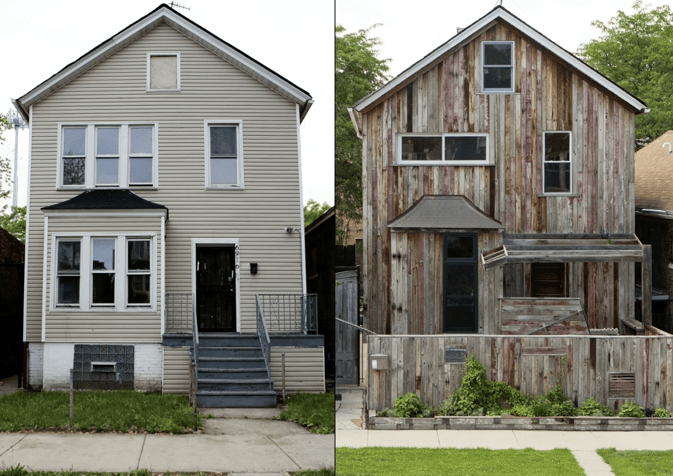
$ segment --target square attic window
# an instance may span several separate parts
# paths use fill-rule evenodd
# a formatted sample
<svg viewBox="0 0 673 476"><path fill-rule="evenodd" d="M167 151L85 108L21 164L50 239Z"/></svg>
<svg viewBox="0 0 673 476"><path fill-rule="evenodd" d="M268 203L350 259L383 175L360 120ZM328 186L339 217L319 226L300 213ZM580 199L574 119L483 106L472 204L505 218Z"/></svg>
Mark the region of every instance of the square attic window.
<svg viewBox="0 0 673 476"><path fill-rule="evenodd" d="M180 53L147 53L147 91L180 91Z"/></svg>

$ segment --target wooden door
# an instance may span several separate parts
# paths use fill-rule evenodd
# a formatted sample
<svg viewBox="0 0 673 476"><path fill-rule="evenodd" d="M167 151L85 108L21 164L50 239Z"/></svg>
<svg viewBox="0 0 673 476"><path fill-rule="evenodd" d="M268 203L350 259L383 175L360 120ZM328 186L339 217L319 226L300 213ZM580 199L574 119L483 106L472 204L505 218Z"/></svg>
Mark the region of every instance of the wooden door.
<svg viewBox="0 0 673 476"><path fill-rule="evenodd" d="M234 247L197 247L196 253L197 311L198 332L236 332L236 276Z"/></svg>
<svg viewBox="0 0 673 476"><path fill-rule="evenodd" d="M566 288L566 282L565 263L533 263L531 266L531 297L567 297Z"/></svg>
<svg viewBox="0 0 673 476"><path fill-rule="evenodd" d="M444 264L443 268L444 274L443 298L444 304L444 319L443 332L448 333L478 333L478 246L477 235L460 235L448 234L444 236L443 247Z"/></svg>
<svg viewBox="0 0 673 476"><path fill-rule="evenodd" d="M336 320L336 385L357 385L359 377L359 329ZM344 271L335 274L337 284L335 291L335 317L354 324L358 325L358 290L357 271Z"/></svg>

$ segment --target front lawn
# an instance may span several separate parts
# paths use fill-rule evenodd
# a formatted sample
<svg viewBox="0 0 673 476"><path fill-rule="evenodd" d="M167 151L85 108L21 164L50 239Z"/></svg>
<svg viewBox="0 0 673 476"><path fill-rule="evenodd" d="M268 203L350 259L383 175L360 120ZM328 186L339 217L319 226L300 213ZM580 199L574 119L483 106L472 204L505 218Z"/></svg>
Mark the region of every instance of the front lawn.
<svg viewBox="0 0 673 476"><path fill-rule="evenodd" d="M151 394L146 394L134 391L79 391L74 393L74 430L131 432L138 431L173 433L181 433L193 431L193 410L186 396ZM28 392L20 392L0 397L0 431L45 430L69 430L69 396L68 392L43 391L38 393ZM199 418L199 427L203 426Z"/></svg>
<svg viewBox="0 0 673 476"><path fill-rule="evenodd" d="M673 474L673 450L663 451L618 451L614 448L600 449L596 451L611 467L616 476L650 476L669 475Z"/></svg>
<svg viewBox="0 0 673 476"><path fill-rule="evenodd" d="M557 449L549 451L538 451L530 449L514 450L410 448L388 448L374 447L357 449L340 447L336 449L336 462L337 474L345 476L367 475L374 476L393 475L398 476L463 475L478 476L484 475L513 476L525 475L548 476L584 476L585 474L570 451L566 449Z"/></svg>
<svg viewBox="0 0 673 476"><path fill-rule="evenodd" d="M288 409L280 414L277 418L281 420L290 420L307 427L311 432L321 434L327 434L334 433L335 423L334 400L334 393L328 393L311 394L307 393L299 393L297 394L288 395L287 402Z"/></svg>

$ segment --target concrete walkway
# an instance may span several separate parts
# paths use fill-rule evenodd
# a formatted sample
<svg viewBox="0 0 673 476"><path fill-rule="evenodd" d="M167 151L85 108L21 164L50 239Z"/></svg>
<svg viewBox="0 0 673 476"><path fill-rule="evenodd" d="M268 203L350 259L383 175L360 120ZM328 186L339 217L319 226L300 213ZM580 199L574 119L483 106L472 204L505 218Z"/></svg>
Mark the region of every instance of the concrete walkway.
<svg viewBox="0 0 673 476"><path fill-rule="evenodd" d="M367 430L355 424L354 416L358 415L357 402L360 397L359 412L362 412L362 390L355 388L338 388L337 393L342 393L342 406L336 405L336 446L357 448L377 446L423 448L466 448L517 449L532 448L538 450L549 450L557 448L567 448L572 452L579 464L588 476L606 476L614 474L595 450L602 448L615 448L619 450L673 450L673 432L646 431L640 432L601 432L595 431L583 432L507 430L415 430L411 431L375 430Z"/></svg>
<svg viewBox="0 0 673 476"><path fill-rule="evenodd" d="M315 435L294 423L270 420L281 411L277 409L201 409L201 415L213 414L213 418L203 420L206 434L166 435L24 433L0 433L0 468L20 464L32 471L54 471L61 470L107 472L124 472L137 469L144 469L154 472L191 472L196 471L238 473L250 475L284 475L291 471L334 467L334 435Z"/></svg>

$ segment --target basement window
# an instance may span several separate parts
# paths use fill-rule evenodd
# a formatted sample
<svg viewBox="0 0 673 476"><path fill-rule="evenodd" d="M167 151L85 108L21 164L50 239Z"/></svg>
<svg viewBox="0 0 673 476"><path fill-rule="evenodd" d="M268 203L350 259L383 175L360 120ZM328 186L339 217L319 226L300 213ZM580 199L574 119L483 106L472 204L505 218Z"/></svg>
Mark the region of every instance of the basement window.
<svg viewBox="0 0 673 476"><path fill-rule="evenodd" d="M165 52L167 53L147 53L147 91L180 91L180 53Z"/></svg>
<svg viewBox="0 0 673 476"><path fill-rule="evenodd" d="M91 362L91 372L101 372L112 373L116 372L116 362Z"/></svg>

